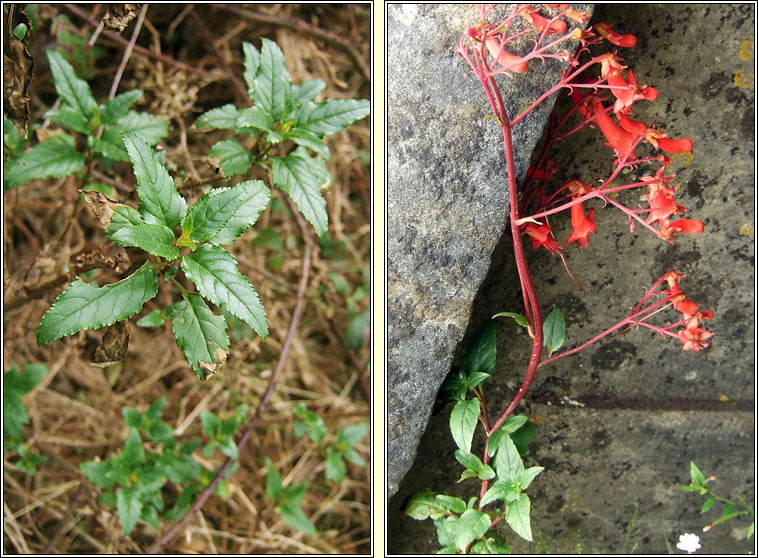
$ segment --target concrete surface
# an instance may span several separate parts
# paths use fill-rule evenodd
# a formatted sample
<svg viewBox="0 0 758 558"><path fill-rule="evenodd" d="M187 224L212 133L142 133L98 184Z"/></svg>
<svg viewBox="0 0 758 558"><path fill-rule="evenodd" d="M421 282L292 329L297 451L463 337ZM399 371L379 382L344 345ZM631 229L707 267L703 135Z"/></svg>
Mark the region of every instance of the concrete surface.
<svg viewBox="0 0 758 558"><path fill-rule="evenodd" d="M568 330L566 346L575 346L619 320L655 280L671 267L689 275L680 284L691 298L716 314L706 328L714 332L710 347L701 353L681 353L681 344L644 331L631 331L541 369L519 410L537 423L537 438L524 458L526 466L541 465L547 469L531 485L533 544L523 543L505 526L501 531L517 553L667 553L666 538L673 546L681 533L698 533L704 554L755 553L755 539L743 540L748 521L736 518L702 534L702 527L720 517L720 505L702 516L698 513L705 498L680 490L689 480L689 461L694 460L705 474L719 476L710 485L718 494L755 504L755 367L754 224L755 220L754 5L635 5L597 5L595 17L615 24L615 30L637 34L637 46L622 53L640 83L656 86L661 94L654 103L635 103L635 118L659 125L673 137L692 137L694 159L677 158L677 201L690 210L686 216L703 220L707 227L703 235L679 238L672 246L639 229L631 234L620 212L595 204L597 229L582 255L572 246L566 257L570 270L587 291L580 292L567 276L559 259L543 251L527 251L544 314L557 305L565 312ZM399 512L404 499L413 492L425 489L466 497L475 494L479 484L472 480L456 483L462 469L453 457L454 445L447 426L449 407L430 421L416 462L388 507L388 553L393 554L431 554L439 548L431 521L415 521ZM460 363L467 339L494 312L522 309L509 242L505 237L494 251L491 269L477 296L467 334L455 354ZM486 388L488 408L497 413L506 405L522 378L529 346L528 339L511 319L498 322L498 359L493 381ZM610 167L610 155L597 130L586 130L565 152L558 181L580 175L588 181ZM557 238L565 240L570 229L567 215L551 219ZM566 397L584 406L563 405Z"/></svg>

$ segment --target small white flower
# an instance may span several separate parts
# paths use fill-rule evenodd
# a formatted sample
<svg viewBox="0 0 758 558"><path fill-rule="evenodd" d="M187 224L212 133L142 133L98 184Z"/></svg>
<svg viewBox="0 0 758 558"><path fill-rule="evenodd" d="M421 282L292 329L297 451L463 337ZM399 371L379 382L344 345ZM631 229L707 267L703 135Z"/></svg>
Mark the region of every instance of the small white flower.
<svg viewBox="0 0 758 558"><path fill-rule="evenodd" d="M694 534L686 533L679 536L679 541L676 546L678 550L684 551L691 554L701 548L701 546L699 543L699 537Z"/></svg>

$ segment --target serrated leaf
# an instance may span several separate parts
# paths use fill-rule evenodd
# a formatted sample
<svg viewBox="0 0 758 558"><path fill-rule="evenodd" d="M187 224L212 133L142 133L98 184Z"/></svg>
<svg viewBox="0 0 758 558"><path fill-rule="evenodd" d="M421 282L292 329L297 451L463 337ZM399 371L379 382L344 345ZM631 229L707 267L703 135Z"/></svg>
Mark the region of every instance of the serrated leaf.
<svg viewBox="0 0 758 558"><path fill-rule="evenodd" d="M107 125L116 123L119 119L127 115L132 105L142 97L142 90L136 89L115 96L99 107L101 124Z"/></svg>
<svg viewBox="0 0 758 558"><path fill-rule="evenodd" d="M257 294L249 280L238 271L236 259L221 247L208 244L203 244L192 253L183 257L181 265L182 269L204 297L246 323L264 339L268 332L265 312Z"/></svg>
<svg viewBox="0 0 758 558"><path fill-rule="evenodd" d="M466 453L470 453L473 436L478 420L480 412L480 403L478 399L474 398L456 403L450 417L450 427L451 433L458 447Z"/></svg>
<svg viewBox="0 0 758 558"><path fill-rule="evenodd" d="M263 130L272 131L276 120L261 106L255 106L239 111L239 116L235 123L235 127L238 128L250 127Z"/></svg>
<svg viewBox="0 0 758 558"><path fill-rule="evenodd" d="M209 155L219 160L219 164L224 176L228 177L232 175L243 174L249 170L253 162L253 157L238 141L232 138L218 142L212 146Z"/></svg>
<svg viewBox="0 0 758 558"><path fill-rule="evenodd" d="M512 312L501 312L492 316L493 319L499 317L510 317L514 319L519 325L525 328L529 327L528 321L524 315Z"/></svg>
<svg viewBox="0 0 758 558"><path fill-rule="evenodd" d="M511 502L507 505L505 517L506 521L517 534L528 541L532 541L532 536L530 524L530 500L526 493L522 493L517 500Z"/></svg>
<svg viewBox="0 0 758 558"><path fill-rule="evenodd" d="M163 165L159 162L153 151L141 136L134 133L127 133L123 135L123 140L134 166L134 173L137 179L137 191L141 199L139 205L139 211L146 223L164 225L171 229L179 225L186 212L186 201L178 192L175 184Z"/></svg>
<svg viewBox="0 0 758 558"><path fill-rule="evenodd" d="M464 360L465 370L469 372L479 372L492 373L495 367L496 349L496 341L495 322L490 319L479 327L468 346Z"/></svg>
<svg viewBox="0 0 758 558"><path fill-rule="evenodd" d="M200 116L195 123L195 127L199 129L209 127L220 129L234 129L238 126L236 124L240 111L232 104L227 104L220 107L209 110Z"/></svg>
<svg viewBox="0 0 758 558"><path fill-rule="evenodd" d="M463 552L469 544L482 535L489 529L491 522L489 515L479 510L471 509L467 509L460 517L456 525L454 539L456 547Z"/></svg>
<svg viewBox="0 0 758 558"><path fill-rule="evenodd" d="M97 486L102 489L110 488L115 483L106 474L114 467L110 462L94 461L84 462L79 464L80 469L87 478Z"/></svg>
<svg viewBox="0 0 758 558"><path fill-rule="evenodd" d="M509 436L505 434L500 441L497 453L496 452L494 463L495 469L499 478L508 481L515 481L524 470L524 466L519 453L515 445Z"/></svg>
<svg viewBox="0 0 758 558"><path fill-rule="evenodd" d="M117 508L123 533L127 536L132 532L141 514L143 503L134 489L123 487L117 493Z"/></svg>
<svg viewBox="0 0 758 558"><path fill-rule="evenodd" d="M286 139L289 139L299 145L310 149L319 154L327 160L330 160L330 153L328 148L320 138L316 135L307 130L299 128L293 128L282 136Z"/></svg>
<svg viewBox="0 0 758 558"><path fill-rule="evenodd" d="M129 206L121 204L116 204L113 208L113 213L110 217L110 224L105 230L110 238L115 233L125 227L131 227L143 224L145 224L137 210Z"/></svg>
<svg viewBox="0 0 758 558"><path fill-rule="evenodd" d="M501 479L494 482L482 497L480 504L481 508L492 502L498 500L504 500L506 495L513 489L514 483Z"/></svg>
<svg viewBox="0 0 758 558"><path fill-rule="evenodd" d="M323 182L320 178L312 159L305 154L305 158L296 151L283 158L274 158L273 163L273 174L275 186L288 194L304 217L313 225L317 235L322 238L328 230L328 218L326 210L326 201L321 193L321 186Z"/></svg>
<svg viewBox="0 0 758 558"><path fill-rule="evenodd" d="M370 102L366 100L356 100L330 100L320 103L307 103L298 108L296 112L296 127L307 130L319 137L335 134L354 122L370 115Z"/></svg>
<svg viewBox="0 0 758 558"><path fill-rule="evenodd" d="M255 83L255 78L258 72L260 65L260 54L256 48L251 43L243 42L244 66L244 76L248 89L248 94L253 98Z"/></svg>
<svg viewBox="0 0 758 558"><path fill-rule="evenodd" d="M322 79L314 79L292 86L292 95L294 107L313 100L319 92L320 92L325 88L326 84Z"/></svg>
<svg viewBox="0 0 758 558"><path fill-rule="evenodd" d="M173 232L168 228L162 225L154 224L141 224L133 226L121 228L110 236L114 243L123 246L132 246L140 248L155 256L158 256L170 261L179 258L180 253L177 247L171 245L175 239Z"/></svg>
<svg viewBox="0 0 758 558"><path fill-rule="evenodd" d="M223 317L214 315L207 306L200 295L196 293L187 293L183 295L187 303L185 309L175 313L172 318L172 328L178 344L198 378L202 380L206 380L206 372L201 369L200 363L216 363L219 355L218 351L222 351L225 355L229 347L229 341L226 331L226 323Z"/></svg>
<svg viewBox="0 0 758 558"><path fill-rule="evenodd" d="M87 144L90 149L108 159L115 161L129 162L130 160L127 152L120 140L120 136L115 132L103 133L103 138L98 138L91 135L87 137ZM118 144L112 143L118 140Z"/></svg>
<svg viewBox="0 0 758 558"><path fill-rule="evenodd" d="M285 59L278 45L269 39L262 38L262 45L260 53L260 65L253 81L254 101L256 105L261 107L276 121L280 120L284 113L286 100L291 98L291 78L285 66Z"/></svg>
<svg viewBox="0 0 758 558"><path fill-rule="evenodd" d="M145 113L138 113L134 111L129 111L126 116L119 118L115 125L106 127L103 136L104 138L112 129L116 134L114 144L121 145L119 136L126 132L136 133L151 146L157 143L168 135L168 123L165 119Z"/></svg>
<svg viewBox="0 0 758 558"><path fill-rule="evenodd" d="M518 480L521 490L526 490L534 479L538 475L544 470L544 467L530 467L524 471L519 475Z"/></svg>
<svg viewBox="0 0 758 558"><path fill-rule="evenodd" d="M51 138L29 150L16 160L14 168L15 176L11 177L12 182L20 184L36 179L53 178L62 178L80 170L84 163L84 156L76 151L73 137L63 134Z"/></svg>
<svg viewBox="0 0 758 558"><path fill-rule="evenodd" d="M565 339L565 323L562 312L559 308L554 308L548 315L543 324L543 344L547 349L549 355L561 347Z"/></svg>
<svg viewBox="0 0 758 558"><path fill-rule="evenodd" d="M79 278L73 281L63 293L59 295L53 305L43 317L37 332L37 342L40 346L83 329L98 329L134 315L140 311L144 303L157 295L158 278L151 264L147 261L140 269L122 281L99 288L86 284Z"/></svg>
<svg viewBox="0 0 758 558"><path fill-rule="evenodd" d="M83 80L77 77L73 68L60 53L48 49L47 54L55 88L63 103L76 110L86 117L88 121L93 116L93 109L96 104L91 92L89 85Z"/></svg>
<svg viewBox="0 0 758 558"><path fill-rule="evenodd" d="M58 110L48 110L43 116L44 118L48 118L66 128L72 130L85 134L90 133L89 119L76 109L68 107L65 107Z"/></svg>
<svg viewBox="0 0 758 558"><path fill-rule="evenodd" d="M189 209L187 215L193 219L193 228L189 238L196 242L208 241L217 245L230 244L256 222L260 214L268 204L270 197L270 192L262 182L257 180L243 182L231 188L217 188L210 191Z"/></svg>

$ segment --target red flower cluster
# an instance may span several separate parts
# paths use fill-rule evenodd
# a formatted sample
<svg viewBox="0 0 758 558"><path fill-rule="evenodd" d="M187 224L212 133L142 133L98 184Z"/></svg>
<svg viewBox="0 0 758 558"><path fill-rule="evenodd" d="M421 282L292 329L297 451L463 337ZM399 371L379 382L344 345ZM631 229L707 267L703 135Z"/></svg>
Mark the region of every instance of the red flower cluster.
<svg viewBox="0 0 758 558"><path fill-rule="evenodd" d="M678 332L678 337L683 344L683 352L689 350L696 352L709 346L705 341L714 335L700 327L700 322L712 319L714 314L710 311L698 311L698 304L686 298L686 293L680 290L678 280L687 276L672 270L665 274L663 279L667 281L669 289L662 291L666 294L673 297L674 308L682 313L685 328Z"/></svg>

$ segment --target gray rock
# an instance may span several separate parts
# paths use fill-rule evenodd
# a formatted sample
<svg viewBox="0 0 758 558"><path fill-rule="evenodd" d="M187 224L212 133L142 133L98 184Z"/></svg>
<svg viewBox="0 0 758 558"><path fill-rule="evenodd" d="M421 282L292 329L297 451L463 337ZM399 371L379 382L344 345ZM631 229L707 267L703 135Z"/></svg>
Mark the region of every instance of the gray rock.
<svg viewBox="0 0 758 558"><path fill-rule="evenodd" d="M487 272L492 251L506 228L508 209L507 177L502 135L494 120L484 118L492 112L477 77L469 74L467 62L453 53L461 34L478 20L478 13L468 5L404 4L387 6L388 68L388 216L387 243L388 265L388 366L388 492L392 496L412 463L438 389L449 370L453 353L467 326L472 300ZM526 74L498 78L508 114L515 115L554 83L566 66L549 59L542 65L532 62ZM553 103L551 97L513 130L518 179L523 179L532 150L542 132ZM502 18L514 5L500 5L494 11Z"/></svg>

